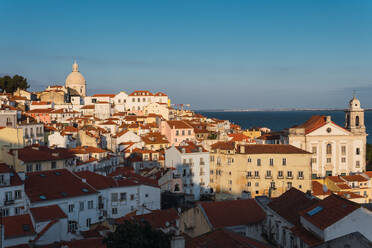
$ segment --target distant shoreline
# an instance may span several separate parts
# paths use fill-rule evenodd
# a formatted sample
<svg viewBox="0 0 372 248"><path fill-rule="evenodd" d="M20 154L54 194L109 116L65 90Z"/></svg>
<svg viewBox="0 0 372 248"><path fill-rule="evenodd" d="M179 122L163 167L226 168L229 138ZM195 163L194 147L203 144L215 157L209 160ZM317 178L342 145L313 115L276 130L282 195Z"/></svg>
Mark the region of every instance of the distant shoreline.
<svg viewBox="0 0 372 248"><path fill-rule="evenodd" d="M192 111L199 112L292 112L296 111L300 112L311 111L344 111L347 109L312 109L308 108L300 109L292 108L294 109L256 109L238 110L231 109L229 110L224 109L206 110L194 110ZM372 109L363 109L366 111L372 111Z"/></svg>

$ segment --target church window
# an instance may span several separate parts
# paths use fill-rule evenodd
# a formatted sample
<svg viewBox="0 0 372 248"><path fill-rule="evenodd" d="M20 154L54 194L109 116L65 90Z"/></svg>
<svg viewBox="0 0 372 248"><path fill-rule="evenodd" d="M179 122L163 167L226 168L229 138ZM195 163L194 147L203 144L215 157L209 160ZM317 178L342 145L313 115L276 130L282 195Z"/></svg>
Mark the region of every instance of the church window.
<svg viewBox="0 0 372 248"><path fill-rule="evenodd" d="M134 99L133 97L132 102L135 102L135 98Z"/></svg>
<svg viewBox="0 0 372 248"><path fill-rule="evenodd" d="M360 148L356 148L356 155L360 155Z"/></svg>
<svg viewBox="0 0 372 248"><path fill-rule="evenodd" d="M314 146L312 148L312 153L315 154L317 153L317 148L318 147Z"/></svg>
<svg viewBox="0 0 372 248"><path fill-rule="evenodd" d="M346 155L346 146L342 146L341 149L341 151L342 155Z"/></svg>
<svg viewBox="0 0 372 248"><path fill-rule="evenodd" d="M332 154L332 145L331 144L327 144L326 151L327 154Z"/></svg>
<svg viewBox="0 0 372 248"><path fill-rule="evenodd" d="M356 126L358 127L360 125L359 116L356 116L355 121Z"/></svg>

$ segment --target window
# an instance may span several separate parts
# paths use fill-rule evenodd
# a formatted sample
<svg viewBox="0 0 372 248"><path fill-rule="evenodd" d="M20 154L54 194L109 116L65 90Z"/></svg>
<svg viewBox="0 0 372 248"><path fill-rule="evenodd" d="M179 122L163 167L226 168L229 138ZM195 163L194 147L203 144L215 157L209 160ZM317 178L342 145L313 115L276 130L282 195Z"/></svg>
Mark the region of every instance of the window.
<svg viewBox="0 0 372 248"><path fill-rule="evenodd" d="M5 201L12 201L13 200L13 196L11 191L9 191L5 193Z"/></svg>
<svg viewBox="0 0 372 248"><path fill-rule="evenodd" d="M120 201L126 201L127 199L127 193L120 193Z"/></svg>
<svg viewBox="0 0 372 248"><path fill-rule="evenodd" d="M331 144L327 144L326 149L326 154L332 154L332 145Z"/></svg>
<svg viewBox="0 0 372 248"><path fill-rule="evenodd" d="M27 164L26 167L26 171L28 172L32 172L33 170L33 165L31 164Z"/></svg>
<svg viewBox="0 0 372 248"><path fill-rule="evenodd" d="M259 183L257 181L255 184L256 187L259 187ZM258 193L257 192L257 194L258 194Z"/></svg>
<svg viewBox="0 0 372 248"><path fill-rule="evenodd" d="M327 163L331 163L331 158L327 158L326 161Z"/></svg>
<svg viewBox="0 0 372 248"><path fill-rule="evenodd" d="M88 209L93 209L93 200L89 200L91 201L88 201Z"/></svg>
<svg viewBox="0 0 372 248"><path fill-rule="evenodd" d="M287 187L288 189L292 188L292 182L287 182Z"/></svg>
<svg viewBox="0 0 372 248"><path fill-rule="evenodd" d="M274 164L274 159L272 158L270 158L269 162L270 166L273 166Z"/></svg>
<svg viewBox="0 0 372 248"><path fill-rule="evenodd" d="M0 215L3 217L9 216L9 208L5 208L1 209Z"/></svg>
<svg viewBox="0 0 372 248"><path fill-rule="evenodd" d="M130 200L134 200L135 199L135 195L133 194L130 195Z"/></svg>
<svg viewBox="0 0 372 248"><path fill-rule="evenodd" d="M346 163L346 157L342 157L341 160L342 163Z"/></svg>
<svg viewBox="0 0 372 248"><path fill-rule="evenodd" d="M271 182L270 184L270 188L275 189L275 182Z"/></svg>
<svg viewBox="0 0 372 248"><path fill-rule="evenodd" d="M56 169L56 161L52 161L51 164L51 169Z"/></svg>
<svg viewBox="0 0 372 248"><path fill-rule="evenodd" d="M183 129L182 131L182 136L186 135L185 134L185 131Z"/></svg>
<svg viewBox="0 0 372 248"><path fill-rule="evenodd" d="M356 148L356 155L360 155L360 148Z"/></svg>
<svg viewBox="0 0 372 248"><path fill-rule="evenodd" d="M88 218L86 220L86 227L88 227L89 228L91 224L91 220L92 219Z"/></svg>
<svg viewBox="0 0 372 248"><path fill-rule="evenodd" d="M247 172L247 177L252 177L252 172L250 171Z"/></svg>
<svg viewBox="0 0 372 248"><path fill-rule="evenodd" d="M70 204L69 206L68 204L68 212L71 212L69 213L73 212L74 208L74 204Z"/></svg>
<svg viewBox="0 0 372 248"><path fill-rule="evenodd" d="M188 135L191 135L191 130L188 130Z"/></svg>
<svg viewBox="0 0 372 248"><path fill-rule="evenodd" d="M20 215L22 210L22 207L16 207L15 210L15 215Z"/></svg>
<svg viewBox="0 0 372 248"><path fill-rule="evenodd" d="M278 177L281 178L283 177L283 171L278 171Z"/></svg>
<svg viewBox="0 0 372 248"><path fill-rule="evenodd" d="M16 192L15 190L15 197L16 201L17 199L21 199L22 197L22 191L21 190L17 190Z"/></svg>
<svg viewBox="0 0 372 248"><path fill-rule="evenodd" d="M37 163L36 165L36 169L34 170L38 171L41 171L41 164Z"/></svg>
<svg viewBox="0 0 372 248"><path fill-rule="evenodd" d="M112 208L112 214L115 215L117 214L117 208Z"/></svg>
<svg viewBox="0 0 372 248"><path fill-rule="evenodd" d="M286 158L283 158L282 161L282 165L286 165Z"/></svg>
<svg viewBox="0 0 372 248"><path fill-rule="evenodd" d="M180 135L179 134L179 131L177 129L176 131L176 136Z"/></svg>
<svg viewBox="0 0 372 248"><path fill-rule="evenodd" d="M248 163L251 163L252 161L253 160L249 157L248 159Z"/></svg>
<svg viewBox="0 0 372 248"><path fill-rule="evenodd" d="M257 159L257 166L261 166L261 159Z"/></svg>
<svg viewBox="0 0 372 248"><path fill-rule="evenodd" d="M213 162L214 160L214 156L210 156L210 161Z"/></svg>
<svg viewBox="0 0 372 248"><path fill-rule="evenodd" d="M346 155L346 146L341 146L341 153L342 155Z"/></svg>
<svg viewBox="0 0 372 248"><path fill-rule="evenodd" d="M259 171L255 171L255 177L259 177Z"/></svg>
<svg viewBox="0 0 372 248"><path fill-rule="evenodd" d="M249 188L251 186L251 182L248 182L247 185Z"/></svg>
<svg viewBox="0 0 372 248"><path fill-rule="evenodd" d="M360 166L360 161L356 161L356 168L359 168Z"/></svg>
<svg viewBox="0 0 372 248"><path fill-rule="evenodd" d="M318 147L314 146L312 148L312 153L315 154L317 153L317 148Z"/></svg>
<svg viewBox="0 0 372 248"><path fill-rule="evenodd" d="M84 210L84 202L79 202L79 210L82 211Z"/></svg>
<svg viewBox="0 0 372 248"><path fill-rule="evenodd" d="M293 174L292 176L292 171L287 171L287 176L288 178L292 178Z"/></svg>
<svg viewBox="0 0 372 248"><path fill-rule="evenodd" d="M76 221L68 221L68 232L75 232L77 228L77 224Z"/></svg>
<svg viewBox="0 0 372 248"><path fill-rule="evenodd" d="M272 171L268 170L266 172L266 177L271 177L271 172Z"/></svg>
<svg viewBox="0 0 372 248"><path fill-rule="evenodd" d="M318 161L317 160L316 158L311 158L311 163L314 164Z"/></svg>
<svg viewBox="0 0 372 248"><path fill-rule="evenodd" d="M303 179L304 175L303 176L303 171L298 171L298 178Z"/></svg>
<svg viewBox="0 0 372 248"><path fill-rule="evenodd" d="M360 121L359 116L356 116L355 121L357 127L359 127L360 123Z"/></svg>
<svg viewBox="0 0 372 248"><path fill-rule="evenodd" d="M229 184L231 185L232 184L232 180L229 180Z"/></svg>

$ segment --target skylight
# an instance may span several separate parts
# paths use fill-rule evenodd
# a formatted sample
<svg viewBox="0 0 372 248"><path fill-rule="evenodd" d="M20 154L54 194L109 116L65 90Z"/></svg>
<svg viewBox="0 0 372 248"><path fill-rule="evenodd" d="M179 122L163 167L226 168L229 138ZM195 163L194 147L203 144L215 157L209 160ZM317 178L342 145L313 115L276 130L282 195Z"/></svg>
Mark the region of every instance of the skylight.
<svg viewBox="0 0 372 248"><path fill-rule="evenodd" d="M82 191L86 193L90 191L86 188L82 188Z"/></svg>
<svg viewBox="0 0 372 248"><path fill-rule="evenodd" d="M307 212L307 213L309 216L313 216L323 210L323 207L319 206L318 206L313 209Z"/></svg>
<svg viewBox="0 0 372 248"><path fill-rule="evenodd" d="M39 195L40 199L45 200L48 198L44 195L40 195L40 197Z"/></svg>

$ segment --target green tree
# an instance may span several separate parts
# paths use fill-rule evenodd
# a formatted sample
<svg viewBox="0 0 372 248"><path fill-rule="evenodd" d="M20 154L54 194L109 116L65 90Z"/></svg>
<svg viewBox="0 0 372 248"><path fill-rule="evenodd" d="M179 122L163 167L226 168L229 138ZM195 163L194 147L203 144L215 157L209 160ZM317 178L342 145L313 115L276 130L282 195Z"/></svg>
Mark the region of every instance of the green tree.
<svg viewBox="0 0 372 248"><path fill-rule="evenodd" d="M7 76L0 77L0 89L3 93L5 91L8 93L12 93L14 92L19 88L26 90L27 89L30 87L27 81L27 79L19 75L14 75L13 77L6 75Z"/></svg>
<svg viewBox="0 0 372 248"><path fill-rule="evenodd" d="M149 223L145 221L141 222L133 221L125 221L124 223L117 226L115 232L111 233L105 238L103 242L107 245L108 248L170 248L170 242L172 235L168 234L164 234L161 230L153 229Z"/></svg>

